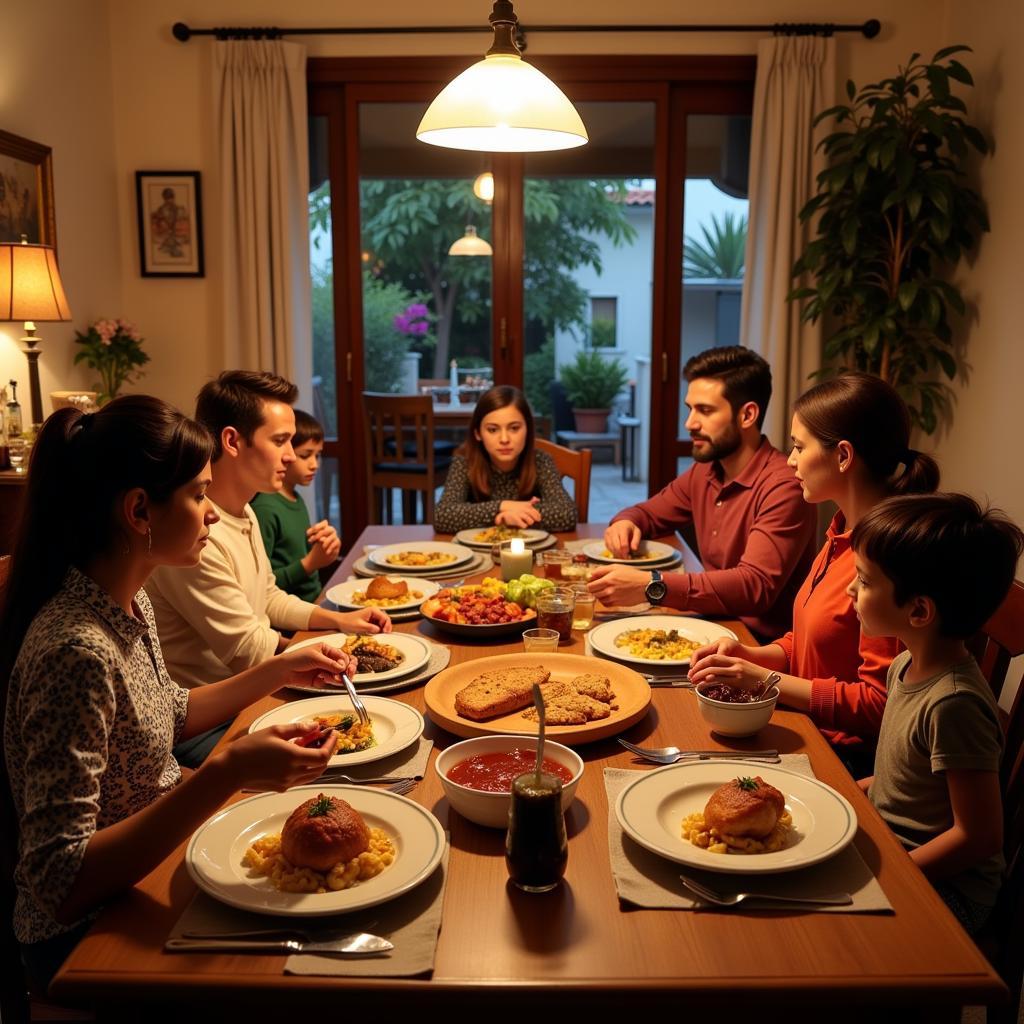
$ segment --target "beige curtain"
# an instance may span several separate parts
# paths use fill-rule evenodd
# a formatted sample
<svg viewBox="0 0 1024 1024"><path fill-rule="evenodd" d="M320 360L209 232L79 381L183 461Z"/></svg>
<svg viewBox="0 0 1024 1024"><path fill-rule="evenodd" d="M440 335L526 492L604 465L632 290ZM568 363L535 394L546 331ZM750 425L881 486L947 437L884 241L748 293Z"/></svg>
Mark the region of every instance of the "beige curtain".
<svg viewBox="0 0 1024 1024"><path fill-rule="evenodd" d="M763 430L772 442L785 451L789 444L792 401L812 383L807 377L821 366L821 327L799 323L800 303L788 303L785 296L795 284L789 273L810 237L810 226L799 222L799 211L815 191L815 178L826 162L813 143L822 133L812 131L813 116L835 103L835 39L805 36L768 38L760 41L753 110L750 167L750 203L741 322L742 343L763 355L771 363L774 391Z"/></svg>
<svg viewBox="0 0 1024 1024"><path fill-rule="evenodd" d="M302 385L307 377L312 344L307 199L309 177L305 55L303 46L278 40L220 42L215 48L215 123L220 151L220 180L222 203L224 309L222 326L225 368L263 369L275 372Z"/></svg>

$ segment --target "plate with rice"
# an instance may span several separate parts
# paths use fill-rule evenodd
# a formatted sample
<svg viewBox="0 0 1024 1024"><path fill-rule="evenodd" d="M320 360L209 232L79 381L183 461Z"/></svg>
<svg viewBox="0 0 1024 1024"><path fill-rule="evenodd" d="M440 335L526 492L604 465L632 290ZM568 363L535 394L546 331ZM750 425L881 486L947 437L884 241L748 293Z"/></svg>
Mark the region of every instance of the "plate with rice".
<svg viewBox="0 0 1024 1024"><path fill-rule="evenodd" d="M430 658L430 649L428 643L419 637L411 634L393 632L385 634L353 634L337 633L320 635L289 645L288 649L293 650L322 643L344 649L358 659L360 669L351 678L355 684L386 681L408 675L424 666Z"/></svg>
<svg viewBox="0 0 1024 1024"><path fill-rule="evenodd" d="M693 653L697 648L724 638L737 639L736 634L727 628L711 621L683 616L655 615L641 615L604 622L590 631L589 642L594 652L610 659L645 666L650 669L664 668L676 668L689 665Z"/></svg>

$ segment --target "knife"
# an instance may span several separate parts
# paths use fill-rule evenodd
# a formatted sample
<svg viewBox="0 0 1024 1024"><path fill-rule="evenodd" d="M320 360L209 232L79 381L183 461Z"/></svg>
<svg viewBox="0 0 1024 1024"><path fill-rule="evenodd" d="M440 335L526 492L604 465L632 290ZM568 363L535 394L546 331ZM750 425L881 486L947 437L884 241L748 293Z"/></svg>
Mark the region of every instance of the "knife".
<svg viewBox="0 0 1024 1024"><path fill-rule="evenodd" d="M302 953L312 953L342 956L364 956L385 953L394 949L392 942L378 936L361 932L347 935L332 940L310 941L293 938L246 939L243 932L231 937L172 937L165 942L164 949L169 952L240 952L297 954Z"/></svg>

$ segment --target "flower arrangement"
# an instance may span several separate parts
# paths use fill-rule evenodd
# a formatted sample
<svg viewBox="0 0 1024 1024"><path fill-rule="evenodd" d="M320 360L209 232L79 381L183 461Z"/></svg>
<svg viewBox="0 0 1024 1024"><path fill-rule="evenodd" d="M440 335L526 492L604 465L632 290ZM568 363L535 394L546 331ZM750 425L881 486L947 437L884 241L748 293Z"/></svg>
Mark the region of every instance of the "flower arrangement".
<svg viewBox="0 0 1024 1024"><path fill-rule="evenodd" d="M74 363L84 362L99 373L101 381L99 402L103 403L116 397L122 386L142 373L136 369L150 360L149 355L142 350L142 338L136 326L130 322L122 319L105 318L95 321L85 333L76 332L76 342L82 346L74 358Z"/></svg>

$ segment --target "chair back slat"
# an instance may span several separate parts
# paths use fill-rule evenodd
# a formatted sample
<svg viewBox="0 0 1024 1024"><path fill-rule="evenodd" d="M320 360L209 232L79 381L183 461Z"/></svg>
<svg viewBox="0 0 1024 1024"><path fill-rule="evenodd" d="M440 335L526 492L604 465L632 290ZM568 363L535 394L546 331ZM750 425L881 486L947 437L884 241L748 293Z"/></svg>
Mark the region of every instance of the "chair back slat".
<svg viewBox="0 0 1024 1024"><path fill-rule="evenodd" d="M591 450L585 448L574 450L551 442L538 436L535 440L536 450L547 453L552 459L560 475L573 479L575 501L577 512L577 522L583 523L588 521L590 484L592 457Z"/></svg>

